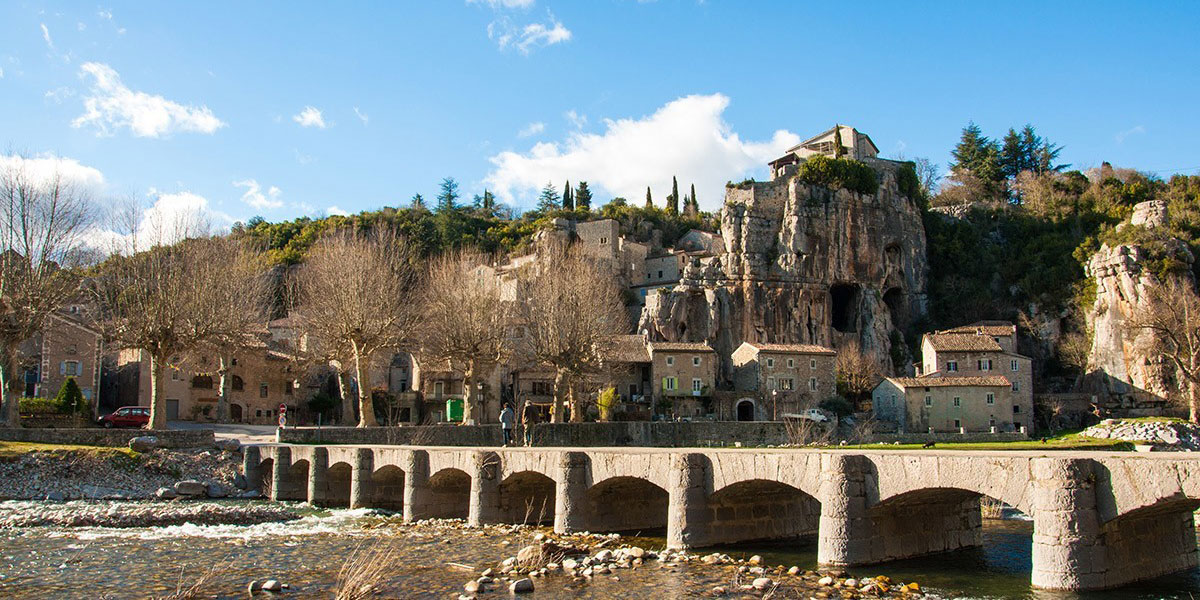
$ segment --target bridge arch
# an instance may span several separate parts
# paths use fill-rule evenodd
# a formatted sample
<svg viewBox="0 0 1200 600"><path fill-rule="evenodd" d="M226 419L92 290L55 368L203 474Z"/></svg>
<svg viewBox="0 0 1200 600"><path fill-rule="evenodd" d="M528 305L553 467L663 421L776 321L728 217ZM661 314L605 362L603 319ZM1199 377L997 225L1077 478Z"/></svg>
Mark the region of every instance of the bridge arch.
<svg viewBox="0 0 1200 600"><path fill-rule="evenodd" d="M402 511L403 507L405 480L405 473L400 467L388 464L375 469L371 476L371 480L369 506L392 511Z"/></svg>
<svg viewBox="0 0 1200 600"><path fill-rule="evenodd" d="M320 500L319 505L334 507L348 507L350 503L352 480L352 467L348 462L339 461L328 466L326 470L324 497Z"/></svg>
<svg viewBox="0 0 1200 600"><path fill-rule="evenodd" d="M669 495L666 489L647 479L623 475L608 478L595 483L586 489L583 500L583 521L587 530L601 532L627 532L663 529L667 526Z"/></svg>
<svg viewBox="0 0 1200 600"><path fill-rule="evenodd" d="M707 497L707 508L712 517L704 538L708 544L716 544L758 540L787 539L816 534L819 525L821 505L817 498L791 485L768 479L749 479L736 482L715 491Z"/></svg>
<svg viewBox="0 0 1200 600"><path fill-rule="evenodd" d="M499 486L497 519L502 522L538 525L553 523L556 504L556 484L553 479L540 472L534 471L520 471L509 475L501 481Z"/></svg>
<svg viewBox="0 0 1200 600"><path fill-rule="evenodd" d="M471 490L471 477L465 470L451 467L439 470L430 475L428 482L428 493L430 497L429 511L425 518L449 518L466 519L469 513Z"/></svg>
<svg viewBox="0 0 1200 600"><path fill-rule="evenodd" d="M293 461L282 471L282 477L276 477L273 483L276 487L273 498L277 500L306 501L308 493L308 481L310 470L310 461L302 458Z"/></svg>

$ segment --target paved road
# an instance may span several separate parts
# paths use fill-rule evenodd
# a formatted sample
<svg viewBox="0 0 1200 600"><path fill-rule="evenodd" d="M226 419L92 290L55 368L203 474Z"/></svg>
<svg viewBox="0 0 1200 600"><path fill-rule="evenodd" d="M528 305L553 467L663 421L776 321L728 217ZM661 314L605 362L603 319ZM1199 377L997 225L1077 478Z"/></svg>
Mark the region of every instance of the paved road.
<svg viewBox="0 0 1200 600"><path fill-rule="evenodd" d="M212 429L217 439L237 439L244 444L251 443L265 443L274 442L276 427L268 425L232 424L203 423L184 421L171 421L167 424L169 429L185 430Z"/></svg>

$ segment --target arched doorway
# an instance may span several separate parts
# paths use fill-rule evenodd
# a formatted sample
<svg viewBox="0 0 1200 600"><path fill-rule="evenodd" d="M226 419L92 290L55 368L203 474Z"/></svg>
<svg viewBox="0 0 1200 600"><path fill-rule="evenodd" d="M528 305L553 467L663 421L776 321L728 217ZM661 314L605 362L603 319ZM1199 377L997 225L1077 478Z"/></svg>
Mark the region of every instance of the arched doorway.
<svg viewBox="0 0 1200 600"><path fill-rule="evenodd" d="M230 412L230 418L232 422L238 423L242 422L243 408L238 404L230 404L229 408Z"/></svg>
<svg viewBox="0 0 1200 600"><path fill-rule="evenodd" d="M737 402L736 409L736 421L755 421L755 406L753 400L749 399L742 399Z"/></svg>

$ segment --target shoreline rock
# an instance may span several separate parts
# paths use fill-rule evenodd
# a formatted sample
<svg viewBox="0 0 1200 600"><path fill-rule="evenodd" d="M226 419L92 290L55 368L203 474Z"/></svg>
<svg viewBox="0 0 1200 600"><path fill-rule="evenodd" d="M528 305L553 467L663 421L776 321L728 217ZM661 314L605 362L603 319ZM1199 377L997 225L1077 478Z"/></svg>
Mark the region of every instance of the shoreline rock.
<svg viewBox="0 0 1200 600"><path fill-rule="evenodd" d="M41 502L21 501L0 502L0 528L55 527L98 527L115 528L158 527L187 524L202 525L247 525L295 520L301 518L296 512L283 506L260 504L237 504L202 502L186 503L134 502L109 504L101 502L73 501L50 505Z"/></svg>

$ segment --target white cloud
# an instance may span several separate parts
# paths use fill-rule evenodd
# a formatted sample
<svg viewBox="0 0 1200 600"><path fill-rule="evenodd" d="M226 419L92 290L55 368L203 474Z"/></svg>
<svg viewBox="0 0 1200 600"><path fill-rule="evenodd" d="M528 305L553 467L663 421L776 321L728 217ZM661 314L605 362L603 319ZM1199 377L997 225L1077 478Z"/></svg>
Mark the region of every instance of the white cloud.
<svg viewBox="0 0 1200 600"><path fill-rule="evenodd" d="M669 192L672 176L677 174L681 187L695 182L701 206L711 210L720 207L724 194L724 183L764 171L766 163L800 141L799 135L785 130L776 131L770 140L744 142L721 117L730 100L721 94L687 96L668 103L649 116L636 119L605 120L605 132L599 133L571 132L564 141L556 143L538 143L526 152L504 151L490 158L494 168L483 180L503 201L531 200L547 181L584 180L610 194L638 202L644 197L646 186L653 186L655 199L660 202Z"/></svg>
<svg viewBox="0 0 1200 600"><path fill-rule="evenodd" d="M524 138L540 134L545 130L545 124L542 122L534 122L529 124L517 133L517 137Z"/></svg>
<svg viewBox="0 0 1200 600"><path fill-rule="evenodd" d="M50 34L47 27L44 23L41 23L40 26L42 32L42 36L45 42L52 51L55 47Z"/></svg>
<svg viewBox="0 0 1200 600"><path fill-rule="evenodd" d="M326 209L326 214L330 215L345 216L349 216L350 213L336 205L332 205Z"/></svg>
<svg viewBox="0 0 1200 600"><path fill-rule="evenodd" d="M304 108L301 112L292 117L294 121L303 127L316 127L322 129L327 127L321 111L310 105Z"/></svg>
<svg viewBox="0 0 1200 600"><path fill-rule="evenodd" d="M552 15L548 13L548 23L531 23L520 27L516 26L510 18L504 17L497 19L489 24L487 30L489 38L496 40L501 50L515 48L524 55L528 55L538 47L548 46L569 41L573 33Z"/></svg>
<svg viewBox="0 0 1200 600"><path fill-rule="evenodd" d="M4 77L4 71L2 67L0 67L0 79L3 79Z"/></svg>
<svg viewBox="0 0 1200 600"><path fill-rule="evenodd" d="M283 202L280 198L281 194L281 190L275 186L270 186L264 191L258 182L253 179L232 182L234 186L246 188L245 192L242 196L242 200L251 206L257 209L275 209L283 206Z"/></svg>
<svg viewBox="0 0 1200 600"><path fill-rule="evenodd" d="M230 216L212 209L207 199L190 191L163 193L151 188L150 195L153 201L150 205L117 208L118 213L129 213L115 215L113 228L95 227L85 235L86 243L95 248L106 251L126 253L148 249L157 244L170 244L187 238L207 235L228 229L234 221Z"/></svg>
<svg viewBox="0 0 1200 600"><path fill-rule="evenodd" d="M74 90L65 86L61 86L52 90L49 90L44 93L44 98L59 104L63 103L65 99L69 98L75 94Z"/></svg>
<svg viewBox="0 0 1200 600"><path fill-rule="evenodd" d="M1139 134L1145 133L1145 128L1141 124L1124 131L1118 132L1114 137L1118 144L1123 143L1128 137Z"/></svg>
<svg viewBox="0 0 1200 600"><path fill-rule="evenodd" d="M483 4L495 9L504 8L508 9L519 8L528 8L534 5L535 0L467 0L468 3Z"/></svg>
<svg viewBox="0 0 1200 600"><path fill-rule="evenodd" d="M98 135L111 135L114 130L127 128L137 137L162 137L178 131L211 134L226 124L219 119L205 106L187 106L168 100L161 96L132 90L124 85L118 73L106 64L90 62L82 64L80 77L86 80L90 76L92 82L89 94L84 100L85 112L72 122L72 126L78 128L88 125L95 126Z"/></svg>
<svg viewBox="0 0 1200 600"><path fill-rule="evenodd" d="M105 20L112 21L113 15L111 11L102 9L97 12L97 14L101 19Z"/></svg>
<svg viewBox="0 0 1200 600"><path fill-rule="evenodd" d="M369 116L364 113L360 110L356 105L353 109L356 115L362 122L364 126L368 124Z"/></svg>
<svg viewBox="0 0 1200 600"><path fill-rule="evenodd" d="M573 109L564 112L564 116L573 127L577 129L583 129L587 124L588 120L586 115L579 114Z"/></svg>
<svg viewBox="0 0 1200 600"><path fill-rule="evenodd" d="M100 191L105 182L104 176L98 169L79 163L76 159L60 157L49 154L41 154L31 157L26 157L15 154L0 155L0 170L20 169L35 182L48 182L56 176L66 183L81 188L85 191L94 193Z"/></svg>

